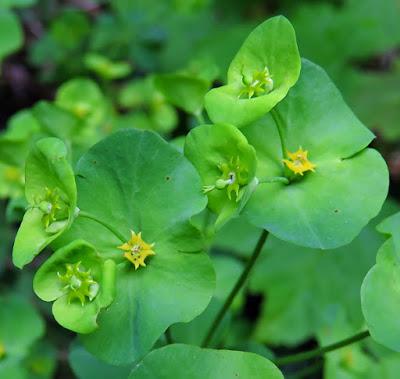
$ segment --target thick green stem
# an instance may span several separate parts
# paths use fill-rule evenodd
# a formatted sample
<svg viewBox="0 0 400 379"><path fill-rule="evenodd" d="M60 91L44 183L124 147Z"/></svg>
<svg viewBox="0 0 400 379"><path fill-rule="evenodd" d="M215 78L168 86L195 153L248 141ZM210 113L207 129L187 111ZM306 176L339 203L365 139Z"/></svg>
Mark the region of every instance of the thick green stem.
<svg viewBox="0 0 400 379"><path fill-rule="evenodd" d="M284 123L281 117L278 112L274 109L273 108L270 112L273 119L277 127L281 143L282 153L282 157L286 157L287 151L284 133Z"/></svg>
<svg viewBox="0 0 400 379"><path fill-rule="evenodd" d="M211 341L217 329L231 305L234 299L246 281L257 259L260 254L268 235L267 231L263 230L263 231L255 247L252 255L247 263L246 267L237 281L219 312L210 327L207 334L202 343L202 347L207 347Z"/></svg>
<svg viewBox="0 0 400 379"><path fill-rule="evenodd" d="M319 348L309 351L291 355L274 360L274 363L281 366L301 361L309 360L309 359L324 355L326 353L333 351L362 340L370 336L370 334L367 330L350 337L343 340L327 346Z"/></svg>
<svg viewBox="0 0 400 379"><path fill-rule="evenodd" d="M84 211L80 211L79 213L79 217L84 217L92 220L100 224L106 228L112 233L119 239L122 241L120 242L126 242L127 239L117 230L113 227L107 223L99 219L95 216L89 213Z"/></svg>

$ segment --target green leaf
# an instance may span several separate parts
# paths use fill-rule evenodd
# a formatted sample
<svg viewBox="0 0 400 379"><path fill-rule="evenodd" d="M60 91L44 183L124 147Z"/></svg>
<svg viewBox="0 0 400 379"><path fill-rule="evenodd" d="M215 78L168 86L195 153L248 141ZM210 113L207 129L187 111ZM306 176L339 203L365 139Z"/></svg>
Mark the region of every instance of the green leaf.
<svg viewBox="0 0 400 379"><path fill-rule="evenodd" d="M9 120L7 124L7 129L0 137L0 161L12 166L16 166L23 167L28 153L31 146L38 138L41 129L40 125L30 110L23 110L14 114Z"/></svg>
<svg viewBox="0 0 400 379"><path fill-rule="evenodd" d="M387 234L393 234L393 236L386 241L379 250L376 259L376 263L367 274L361 288L361 299L363 312L368 328L373 339L384 346L395 351L400 352L400 325L398 321L398 314L400 306L400 269L398 231L397 227L399 223L399 213L384 221L378 228Z"/></svg>
<svg viewBox="0 0 400 379"><path fill-rule="evenodd" d="M19 49L22 45L23 41L23 34L21 26L17 17L12 11L6 9L0 8L0 64L3 59L8 55L14 52Z"/></svg>
<svg viewBox="0 0 400 379"><path fill-rule="evenodd" d="M213 298L206 310L200 315L188 323L180 323L174 324L171 328L172 337L175 342L190 344L200 346L217 314L222 307L225 300L229 294L243 270L243 265L235 259L227 256L214 256L212 259L216 273L216 286ZM230 325L232 315L229 311L218 328L210 345L212 347L217 347L226 340L227 334L231 334L228 329ZM243 302L243 290L236 297L232 308L238 310Z"/></svg>
<svg viewBox="0 0 400 379"><path fill-rule="evenodd" d="M67 150L63 142L55 138L46 138L37 142L27 158L26 165L26 180L25 193L29 206L16 237L13 249L13 261L16 266L21 268L26 264L31 262L36 255L71 226L75 216L77 199L75 180L73 171L67 159Z"/></svg>
<svg viewBox="0 0 400 379"><path fill-rule="evenodd" d="M62 139L66 139L71 140L78 130L78 119L74 115L67 111L54 104L47 101L39 101L33 108L33 113L36 118L39 122L41 126L49 135Z"/></svg>
<svg viewBox="0 0 400 379"><path fill-rule="evenodd" d="M66 82L59 87L56 96L55 104L61 108L70 112L73 114L79 119L86 122L88 126L97 126L105 117L107 108L104 97L98 85L92 80L84 78L77 78Z"/></svg>
<svg viewBox="0 0 400 379"><path fill-rule="evenodd" d="M41 340L32 347L28 357L24 360L23 364L27 371L29 379L53 379L56 368L57 362L57 352L55 348L49 342Z"/></svg>
<svg viewBox="0 0 400 379"><path fill-rule="evenodd" d="M398 206L389 202L384 207L379 217L373 220L351 244L338 249L324 251L296 246L269 236L265 246L250 278L249 292L256 295L264 295L264 300L261 306L261 313L253 331L253 338L260 342L275 345L298 345L315 335L321 328L322 323L328 315L332 315L332 310L337 307L343 307L345 315L356 333L364 324L360 301L360 286L365 275L373 264L376 251L385 239L375 231L376 224L388 215L398 211ZM256 243L261 231L247 224L243 216L231 221L218 232L216 240L216 248L234 252L241 256L247 256Z"/></svg>
<svg viewBox="0 0 400 379"><path fill-rule="evenodd" d="M75 375L80 379L90 379L94 378L99 379L107 379L111 378L116 379L126 379L131 371L131 367L118 367L109 365L99 360L78 344L75 343L70 347L69 360L70 365Z"/></svg>
<svg viewBox="0 0 400 379"><path fill-rule="evenodd" d="M127 364L141 358L150 349L167 327L176 322L188 322L202 312L210 301L214 285L214 274L210 260L202 251L202 242L199 232L188 224L188 219L206 207L206 197L201 194L200 178L193 167L182 154L155 134L147 131L124 130L114 134L96 145L83 156L77 167L77 179L79 208L90 213L92 218L79 217L68 233L56 242L57 247L79 238L92 243L103 257L114 258L118 263L115 300L107 310L101 313L98 320L99 330L82 338L85 347L96 356L112 364L118 365ZM149 244L154 243L154 255L146 260L147 267L134 268L118 247L129 239L130 230L142 233L143 240ZM93 218L102 221L96 223Z"/></svg>
<svg viewBox="0 0 400 379"><path fill-rule="evenodd" d="M177 73L175 74L160 74L155 77L155 84L157 88L165 97L170 103L187 112L196 115L200 115L203 108L204 97L210 87L210 82L201 78L191 76L184 73Z"/></svg>
<svg viewBox="0 0 400 379"><path fill-rule="evenodd" d="M267 113L286 96L289 90L296 82L300 73L301 62L297 46L295 32L289 21L283 15L269 19L256 28L245 41L229 67L227 85L212 90L205 96L205 106L211 120L215 123L230 123L240 128L255 121ZM272 90L264 89L265 91L254 97L248 90L259 85L257 74L261 74L266 67L273 81Z"/></svg>
<svg viewBox="0 0 400 379"><path fill-rule="evenodd" d="M85 56L84 61L87 68L106 80L110 80L123 78L127 76L131 73L132 69L129 63L121 61L115 62L109 59L105 56L95 53L90 53Z"/></svg>
<svg viewBox="0 0 400 379"><path fill-rule="evenodd" d="M269 115L242 130L250 143L255 147L259 161L257 175L261 183L257 188L244 210L245 214L252 223L268 230L277 237L300 245L324 249L337 247L349 243L360 231L379 211L386 197L388 188L388 171L384 160L377 151L366 148L373 138L372 133L360 123L344 102L340 94L321 68L304 60L301 77L286 99L277 106L273 117ZM308 152L310 161L316 165L315 172L306 172L304 176L296 176L283 166L282 160L287 153L282 153L281 143L279 133L283 138L282 148L294 153L301 146ZM289 185L279 182L271 183L269 178L287 176L290 181Z"/></svg>
<svg viewBox="0 0 400 379"><path fill-rule="evenodd" d="M5 353L5 357L18 358L23 358L28 352L33 343L43 335L45 330L45 325L43 320L33 306L22 297L13 295L0 297L0 341Z"/></svg>
<svg viewBox="0 0 400 379"><path fill-rule="evenodd" d="M115 263L111 260L103 261L95 250L93 246L81 240L76 240L53 254L36 272L33 283L35 293L44 301L55 301L53 305L53 314L58 323L64 327L79 333L92 333L97 327L97 317L101 310L111 304L114 298L115 288ZM84 278L79 278L79 285L71 281L75 276L62 280L68 272L68 266L72 266L84 273L89 273L92 284L86 289ZM95 289L94 298L90 299L89 293L82 291Z"/></svg>
<svg viewBox="0 0 400 379"><path fill-rule="evenodd" d="M219 215L215 225L220 226L236 213L239 213L247 199L246 192L252 189L251 183L255 177L257 161L254 148L248 143L244 135L236 127L226 124L218 124L214 125L203 125L195 128L187 135L185 143L185 154L197 169L202 179L204 192L208 195L208 206L211 210Z"/></svg>
<svg viewBox="0 0 400 379"><path fill-rule="evenodd" d="M31 6L35 4L37 0L0 0L0 8L22 7L27 7Z"/></svg>
<svg viewBox="0 0 400 379"><path fill-rule="evenodd" d="M147 355L144 360L137 365L132 372L129 378L133 379L151 379L155 378L162 379L184 379L188 378L195 379L211 379L232 378L236 377L258 379L283 379L283 375L275 365L268 360L255 354L251 353L223 350L202 349L194 346L175 344L154 351Z"/></svg>

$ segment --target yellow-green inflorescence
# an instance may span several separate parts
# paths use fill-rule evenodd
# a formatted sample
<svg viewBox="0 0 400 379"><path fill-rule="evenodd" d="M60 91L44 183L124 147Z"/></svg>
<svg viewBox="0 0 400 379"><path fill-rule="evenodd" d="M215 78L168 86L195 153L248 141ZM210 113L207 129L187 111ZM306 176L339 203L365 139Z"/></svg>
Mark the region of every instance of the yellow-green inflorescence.
<svg viewBox="0 0 400 379"><path fill-rule="evenodd" d="M310 171L315 171L316 165L309 161L308 156L308 151L304 150L300 147L296 152L290 153L292 152L287 152L288 159L283 159L283 162L294 174L303 176L305 172Z"/></svg>
<svg viewBox="0 0 400 379"><path fill-rule="evenodd" d="M272 91L274 86L273 80L267 67L264 67L264 69L260 71L254 71L251 77L247 77L244 75L242 75L242 88L239 94L239 98L243 97L247 97L249 99L255 96L255 97L266 94Z"/></svg>
<svg viewBox="0 0 400 379"><path fill-rule="evenodd" d="M124 251L124 257L133 264L136 271L140 267L146 267L145 259L150 256L154 256L156 253L153 251L154 243L149 244L145 242L142 238L141 231L137 234L133 231L131 231L131 236L130 240L118 247L120 249Z"/></svg>
<svg viewBox="0 0 400 379"><path fill-rule="evenodd" d="M67 205L62 198L59 188L50 189L46 187L45 192L43 197L37 201L39 209L43 212L43 216L42 220L46 229L53 223L61 219L67 218L65 211L66 211Z"/></svg>
<svg viewBox="0 0 400 379"><path fill-rule="evenodd" d="M81 262L78 262L74 264L69 264L69 263L65 265L66 270L64 274L57 272L57 274L63 286L63 289L67 295L67 299L68 303L76 300L80 302L83 307L88 300L91 302L95 297L98 293L99 289L99 285L93 278L90 270L86 271L84 267L81 264Z"/></svg>
<svg viewBox="0 0 400 379"><path fill-rule="evenodd" d="M221 172L221 177L216 181L214 185L208 185L203 187L203 192L207 193L215 189L221 190L226 189L227 195L230 201L232 198L232 193L234 193L236 201L239 201L242 195L240 191L241 187L247 184L248 180L248 170L241 165L239 157L234 158L232 157L229 161L219 164L218 167Z"/></svg>

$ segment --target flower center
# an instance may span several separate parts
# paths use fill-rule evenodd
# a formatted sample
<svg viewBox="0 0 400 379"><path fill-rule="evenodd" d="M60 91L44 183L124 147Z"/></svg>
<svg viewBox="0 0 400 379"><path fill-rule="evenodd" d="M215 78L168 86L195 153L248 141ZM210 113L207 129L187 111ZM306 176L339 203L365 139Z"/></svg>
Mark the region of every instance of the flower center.
<svg viewBox="0 0 400 379"><path fill-rule="evenodd" d="M243 96L244 97L251 98L254 96L258 96L269 93L273 90L274 84L273 80L271 76L267 67L263 67L265 68L261 71L254 71L252 77L247 77L242 74L242 88L239 93L239 98Z"/></svg>
<svg viewBox="0 0 400 379"><path fill-rule="evenodd" d="M39 204L37 206L43 213L42 221L46 229L47 228L56 221L61 220L68 218L67 205L63 199L60 191L58 188L50 189L46 187L44 196L36 202Z"/></svg>
<svg viewBox="0 0 400 379"><path fill-rule="evenodd" d="M204 186L202 192L207 193L215 189L219 190L226 189L228 197L231 201L232 197L232 191L235 195L236 201L239 201L241 197L240 188L248 183L248 176L247 169L243 167L240 163L240 157L232 158L227 162L219 164L218 168L221 172L221 177L216 181L214 185Z"/></svg>
<svg viewBox="0 0 400 379"><path fill-rule="evenodd" d="M66 271L63 275L57 272L59 279L67 296L68 304L77 299L83 307L84 306L88 298L90 302L97 296L99 289L99 285L93 278L90 270L86 271L84 267L81 266L81 262L77 262L76 264L65 264Z"/></svg>
<svg viewBox="0 0 400 379"><path fill-rule="evenodd" d="M288 159L283 159L284 164L293 172L297 175L298 174L303 176L304 172L311 171L315 172L316 165L309 161L308 156L308 151L304 150L300 147L295 153L287 152Z"/></svg>
<svg viewBox="0 0 400 379"><path fill-rule="evenodd" d="M131 239L117 248L124 251L124 257L131 262L134 266L136 271L140 267L146 267L145 259L150 256L156 255L154 251L153 252L154 243L150 244L146 243L142 238L140 231L137 235L134 231L131 231Z"/></svg>

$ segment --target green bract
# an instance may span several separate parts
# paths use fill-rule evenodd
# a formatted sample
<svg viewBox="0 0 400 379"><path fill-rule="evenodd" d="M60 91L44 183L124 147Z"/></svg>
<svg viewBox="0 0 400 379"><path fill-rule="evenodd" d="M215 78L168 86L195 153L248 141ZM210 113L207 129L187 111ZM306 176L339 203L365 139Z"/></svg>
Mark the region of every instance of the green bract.
<svg viewBox="0 0 400 379"><path fill-rule="evenodd" d="M184 73L177 73L175 74L163 74L155 77L155 84L157 88L166 98L169 102L189 113L196 115L200 115L202 111L203 107L204 96L209 89L211 83L207 80Z"/></svg>
<svg viewBox="0 0 400 379"><path fill-rule="evenodd" d="M256 354L236 351L203 349L193 346L187 345L175 344L154 351L145 357L145 359L136 366L129 377L131 379L188 379L212 379L233 378L270 379L283 379L283 375L275 365L268 360Z"/></svg>
<svg viewBox="0 0 400 379"><path fill-rule="evenodd" d="M366 276L361 288L361 296L362 308L367 325L371 335L375 341L395 351L400 352L400 325L399 320L400 298L400 269L398 235L399 235L398 227L400 223L400 212L383 222L379 227L381 231L393 235L382 246L378 252L375 266L373 266Z"/></svg>
<svg viewBox="0 0 400 379"><path fill-rule="evenodd" d="M83 78L76 78L65 83L58 89L55 103L60 107L72 113L88 126L93 127L95 126L104 119L106 110L106 102L98 85L89 79Z"/></svg>
<svg viewBox="0 0 400 379"><path fill-rule="evenodd" d="M244 212L252 223L268 230L280 238L300 245L321 248L333 248L349 243L360 231L367 222L378 213L387 194L388 184L388 172L385 162L377 151L366 148L373 138L373 134L360 123L344 102L340 94L321 68L304 60L300 79L284 101L279 104L273 112L273 117L269 115L242 130L249 142L255 147L259 161L257 173L260 183L247 205ZM316 166L315 172L309 171L302 175L289 174L289 169L284 167L282 160L301 147L309 153L308 159ZM271 182L270 177L287 176L290 183ZM281 146L280 134L283 141Z"/></svg>
<svg viewBox="0 0 400 379"><path fill-rule="evenodd" d="M298 80L301 64L294 29L285 17L279 16L270 19L258 26L248 37L233 60L228 70L227 85L212 90L205 96L205 105L210 118L215 123L227 122L240 128L260 118L268 112L285 97L289 90Z"/></svg>
<svg viewBox="0 0 400 379"><path fill-rule="evenodd" d="M19 22L17 17L11 10L5 9L0 6L0 66L3 58L12 53L16 50L22 45L23 41L23 33L22 28Z"/></svg>
<svg viewBox="0 0 400 379"><path fill-rule="evenodd" d="M246 202L256 184L255 176L257 163L255 150L247 141L244 135L236 127L226 124L218 124L214 125L203 125L196 128L188 134L185 144L185 154L197 169L202 179L203 185L203 192L208 194L208 206L211 210L219 215L215 225L220 226L230 217L239 212Z"/></svg>
<svg viewBox="0 0 400 379"><path fill-rule="evenodd" d="M93 244L102 257L113 258L118 264L116 276L116 291L115 300L105 312L100 313L98 320L99 328L93 333L82 338L84 345L95 355L112 364L126 364L142 357L150 349L167 327L174 323L190 321L204 310L210 300L214 286L214 274L210 260L202 251L202 243L199 232L187 222L190 217L205 208L206 198L201 192L200 178L193 167L182 154L151 131L125 130L116 133L96 145L82 157L77 167L77 183L81 215L68 233L56 242L59 247L80 237ZM131 236L131 231L141 235L141 239L151 247L155 255L146 257L146 267L135 267L128 258L134 260L136 244L126 246ZM86 210L90 211L90 215L84 215Z"/></svg>
<svg viewBox="0 0 400 379"><path fill-rule="evenodd" d="M109 306L113 300L115 289L115 263L111 260L102 260L94 247L82 240L77 240L55 252L40 268L35 275L33 284L35 293L44 301L54 301L53 312L55 319L64 327L79 333L91 333L97 328L97 317L102 308Z"/></svg>
<svg viewBox="0 0 400 379"><path fill-rule="evenodd" d="M46 138L37 142L29 154L26 163L26 177L25 194L29 205L17 234L13 249L13 261L16 266L21 268L28 263L41 251L68 228L72 223L76 215L76 206L77 200L75 180L73 171L67 159L67 150L63 142L55 138Z"/></svg>
<svg viewBox="0 0 400 379"><path fill-rule="evenodd" d="M119 79L127 76L131 73L132 69L128 62L119 61L115 62L100 54L94 53L90 53L85 56L84 60L86 67L90 70L94 72L99 76L107 80Z"/></svg>

